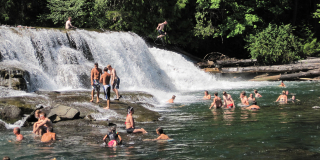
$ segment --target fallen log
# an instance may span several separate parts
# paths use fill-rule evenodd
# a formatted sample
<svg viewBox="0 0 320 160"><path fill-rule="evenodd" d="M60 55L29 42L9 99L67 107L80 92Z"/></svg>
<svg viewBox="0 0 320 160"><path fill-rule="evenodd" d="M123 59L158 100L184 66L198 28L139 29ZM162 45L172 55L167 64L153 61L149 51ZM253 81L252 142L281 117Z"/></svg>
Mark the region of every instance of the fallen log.
<svg viewBox="0 0 320 160"><path fill-rule="evenodd" d="M320 63L320 58L312 58L314 59L310 59L300 60L296 62L298 63Z"/></svg>
<svg viewBox="0 0 320 160"><path fill-rule="evenodd" d="M257 62L257 59L240 59L238 60L217 60L215 64L218 65L223 66L230 65L241 64L250 63L248 64L253 63Z"/></svg>
<svg viewBox="0 0 320 160"><path fill-rule="evenodd" d="M305 70L311 70L320 68L320 63L301 63L299 64L292 64L282 65L264 66L259 66L241 67L234 67L222 68L221 71L223 73L249 73L268 72L295 72Z"/></svg>
<svg viewBox="0 0 320 160"><path fill-rule="evenodd" d="M214 66L215 63L212 61L208 61L204 62L200 62L196 64L201 68L208 68Z"/></svg>
<svg viewBox="0 0 320 160"><path fill-rule="evenodd" d="M205 72L216 73L220 73L222 72L218 69L220 68L205 68L203 69Z"/></svg>
<svg viewBox="0 0 320 160"><path fill-rule="evenodd" d="M306 72L302 72L289 74L284 74L280 75L270 76L262 77L249 80L251 81L273 81L284 80L299 79L301 77L309 77L320 76L320 69L314 69L316 70L311 70Z"/></svg>

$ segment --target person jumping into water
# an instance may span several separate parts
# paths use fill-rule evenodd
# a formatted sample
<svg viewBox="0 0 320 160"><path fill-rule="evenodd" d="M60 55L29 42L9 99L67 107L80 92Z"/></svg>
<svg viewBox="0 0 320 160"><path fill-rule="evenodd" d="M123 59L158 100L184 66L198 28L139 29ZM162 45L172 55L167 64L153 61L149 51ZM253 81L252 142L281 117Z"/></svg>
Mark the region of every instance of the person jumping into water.
<svg viewBox="0 0 320 160"><path fill-rule="evenodd" d="M209 109L213 108L211 107L217 108L221 108L222 106L222 102L220 97L218 97L218 93L216 92L215 91L214 96L215 97L212 103L211 104L210 108Z"/></svg>
<svg viewBox="0 0 320 160"><path fill-rule="evenodd" d="M126 127L127 133L137 133L141 132L143 133L147 133L143 128L139 128L135 127L135 123L133 118L132 115L134 114L134 110L132 106L131 108L130 105L127 110L128 111L128 115L127 115L125 123Z"/></svg>
<svg viewBox="0 0 320 160"><path fill-rule="evenodd" d="M232 98L230 94L228 94L224 91L223 93L224 107L229 108L235 108L234 100Z"/></svg>
<svg viewBox="0 0 320 160"><path fill-rule="evenodd" d="M107 145L108 144L108 147L115 147L119 144L121 144L122 140L121 136L117 133L119 132L116 132L116 127L112 127L111 130L112 131L108 133L103 139L103 140ZM108 137L109 139L109 141L107 144L106 140ZM119 139L119 143L115 140L118 138Z"/></svg>
<svg viewBox="0 0 320 160"><path fill-rule="evenodd" d="M156 29L158 31L159 35L158 37L157 35L157 38L161 38L165 36L166 36L166 32L163 31L165 25L167 25L167 21L166 20L162 23L159 23Z"/></svg>
<svg viewBox="0 0 320 160"><path fill-rule="evenodd" d="M111 76L108 72L108 67L105 67L104 69L104 73L102 74L100 79L100 83L103 83L103 85L105 97L107 100L107 106L103 109L109 109L110 105L110 89L111 87L109 83L110 83L110 80Z"/></svg>
<svg viewBox="0 0 320 160"><path fill-rule="evenodd" d="M65 26L65 29L75 29L78 27L76 27L71 24L72 18L70 17L68 17L68 21L67 19Z"/></svg>
<svg viewBox="0 0 320 160"><path fill-rule="evenodd" d="M98 63L95 63L94 66L95 66L91 71L91 85L92 87L91 98L90 102L93 102L94 95L95 89L97 92L97 99L96 103L99 103L99 99L100 83L99 84L100 77L101 73L102 75L102 71L99 67L98 69Z"/></svg>

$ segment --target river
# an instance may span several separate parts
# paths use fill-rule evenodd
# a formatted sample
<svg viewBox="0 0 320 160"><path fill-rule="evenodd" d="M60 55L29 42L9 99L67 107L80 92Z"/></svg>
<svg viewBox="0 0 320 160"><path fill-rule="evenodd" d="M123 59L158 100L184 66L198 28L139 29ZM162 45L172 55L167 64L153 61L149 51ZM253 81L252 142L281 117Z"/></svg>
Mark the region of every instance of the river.
<svg viewBox="0 0 320 160"><path fill-rule="evenodd" d="M95 61L103 67L110 63L117 71L121 79L120 92L127 91L143 91L153 95L156 100L148 102L155 106L152 110L159 112L161 116L159 121L153 122L137 123L136 125L147 130L149 134L126 134L124 126L119 126L117 130L124 140L123 144L115 148L105 148L101 140L109 129L101 127L77 126L60 126L55 128L58 138L56 142L47 144L41 143L31 134L32 128L28 127L22 127L22 134L26 136L24 141L20 143L7 142L14 139L11 129L0 131L0 155L18 159L105 159L109 158L120 159L261 159L320 159L319 123L320 109L313 109L312 106L319 106L319 82L285 82L286 88L278 88L279 82L249 82L238 78L228 79L222 79L206 73L195 67L190 59L177 53L148 46L143 39L133 33L125 32L111 32L103 33L81 30L66 32L54 29L44 29L30 30L1 27L0 32L0 38L1 64L26 69L30 74L28 93L13 91L7 94L6 97L23 95L28 96L35 90L64 91L89 90L88 77ZM261 108L259 111L248 111L238 106L233 110L221 109L208 110L211 101L201 100L204 90L208 90L211 95L215 92L221 93L226 90L238 104L240 92L252 93L256 88L263 97L256 100ZM283 90L288 90L291 94L295 94L299 101L280 104L274 102ZM146 142L142 139L157 138L155 130L158 127L163 127L166 134L174 140L162 142ZM174 104L165 103L174 93L177 97Z"/></svg>

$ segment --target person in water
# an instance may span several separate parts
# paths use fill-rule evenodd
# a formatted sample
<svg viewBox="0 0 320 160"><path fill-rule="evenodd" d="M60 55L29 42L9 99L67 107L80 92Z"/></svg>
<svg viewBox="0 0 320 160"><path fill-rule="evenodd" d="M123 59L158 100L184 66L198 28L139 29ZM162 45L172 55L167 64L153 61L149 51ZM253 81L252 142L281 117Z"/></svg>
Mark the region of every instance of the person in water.
<svg viewBox="0 0 320 160"><path fill-rule="evenodd" d="M78 27L74 27L71 23L72 19L71 17L68 17L68 21L67 19L65 26L65 29L75 29Z"/></svg>
<svg viewBox="0 0 320 160"><path fill-rule="evenodd" d="M175 97L177 96L173 95L172 98L167 101L167 103L174 103Z"/></svg>
<svg viewBox="0 0 320 160"><path fill-rule="evenodd" d="M15 127L13 130L14 135L15 134L17 142L18 141L20 141L24 139L23 135L20 133L20 128L19 127Z"/></svg>
<svg viewBox="0 0 320 160"><path fill-rule="evenodd" d="M10 160L10 157L6 156L2 158L4 159L2 160Z"/></svg>
<svg viewBox="0 0 320 160"><path fill-rule="evenodd" d="M158 37L157 35L157 38L161 38L165 36L166 34L167 33L163 31L165 25L167 25L167 21L166 20L162 23L159 23L156 29L158 31L159 35Z"/></svg>
<svg viewBox="0 0 320 160"><path fill-rule="evenodd" d="M224 107L227 108L235 108L234 100L232 98L230 94L226 94L228 93L224 91L223 94Z"/></svg>
<svg viewBox="0 0 320 160"><path fill-rule="evenodd" d="M216 91L214 94L214 98L212 103L211 104L210 108L209 109L213 108L211 107L217 108L221 108L222 106L222 102L220 97L218 97L218 93Z"/></svg>
<svg viewBox="0 0 320 160"><path fill-rule="evenodd" d="M256 100L255 102L254 100L253 105L250 106L245 109L252 110L259 110L260 108L257 104Z"/></svg>
<svg viewBox="0 0 320 160"><path fill-rule="evenodd" d="M244 91L240 94L241 104L244 105L249 105L249 104L248 100L246 96L246 92Z"/></svg>
<svg viewBox="0 0 320 160"><path fill-rule="evenodd" d="M204 93L205 94L203 98L205 100L211 100L211 96L206 89Z"/></svg>
<svg viewBox="0 0 320 160"><path fill-rule="evenodd" d="M128 115L127 115L125 123L126 127L127 133L137 133L141 132L143 133L147 133L143 128L139 128L135 127L135 123L133 118L132 115L134 114L134 110L132 106L131 108L130 105L127 110L128 111Z"/></svg>
<svg viewBox="0 0 320 160"><path fill-rule="evenodd" d="M248 98L248 101L255 101L255 97L254 99L253 94L250 94Z"/></svg>
<svg viewBox="0 0 320 160"><path fill-rule="evenodd" d="M51 120L47 118L45 113L41 112L39 118L40 116L40 121L39 121L35 123L34 124L33 129L33 133L37 134L38 135L44 135L42 134L46 132L48 127L53 127Z"/></svg>
<svg viewBox="0 0 320 160"><path fill-rule="evenodd" d="M99 84L100 77L102 73L102 71L99 67L98 69L98 63L96 63L95 62L94 67L91 71L91 85L92 87L91 98L90 102L93 102L94 96L94 92L97 91L97 98L96 102L99 103L99 98L100 86L100 82Z"/></svg>
<svg viewBox="0 0 320 160"><path fill-rule="evenodd" d="M110 66L112 65L107 65L108 70L109 69L111 76L111 83L112 89L116 94L116 99L114 100L120 100L118 99L122 97L123 96L119 95L119 90L118 92L120 82L120 78L117 75L117 73L115 69Z"/></svg>
<svg viewBox="0 0 320 160"><path fill-rule="evenodd" d="M255 97L258 98L262 97L262 95L257 92L259 91L255 90L254 89Z"/></svg>
<svg viewBox="0 0 320 160"><path fill-rule="evenodd" d="M47 132L46 133L42 135L41 140L41 142L50 142L56 140L56 133L53 132L53 128L50 126L48 127L47 128Z"/></svg>
<svg viewBox="0 0 320 160"><path fill-rule="evenodd" d="M102 74L100 79L100 83L103 83L103 85L105 97L107 100L107 106L103 109L109 109L110 105L110 89L111 87L109 83L110 83L110 80L111 76L108 72L108 67L105 67L104 69L104 73Z"/></svg>
<svg viewBox="0 0 320 160"><path fill-rule="evenodd" d="M286 87L284 83L283 82L282 80L281 83L279 86L282 87Z"/></svg>
<svg viewBox="0 0 320 160"><path fill-rule="evenodd" d="M276 101L277 103L278 101L282 103L287 103L287 96L285 91L282 91L282 93L278 98Z"/></svg>
<svg viewBox="0 0 320 160"><path fill-rule="evenodd" d="M103 139L104 143L105 141L107 145L108 144L108 147L115 147L120 144L121 144L122 140L120 135L119 135L117 131L116 133L116 127L112 127L111 130L112 131L108 133ZM106 139L109 138L109 141L107 144ZM115 140L118 138L119 139L119 143Z"/></svg>

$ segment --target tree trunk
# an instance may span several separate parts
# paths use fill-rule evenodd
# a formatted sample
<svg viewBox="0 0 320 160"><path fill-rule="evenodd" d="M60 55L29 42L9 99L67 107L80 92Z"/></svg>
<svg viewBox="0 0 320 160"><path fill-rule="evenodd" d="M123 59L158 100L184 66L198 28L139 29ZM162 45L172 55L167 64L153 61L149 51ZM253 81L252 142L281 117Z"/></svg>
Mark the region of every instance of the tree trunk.
<svg viewBox="0 0 320 160"><path fill-rule="evenodd" d="M295 73L291 74L287 74L272 76L261 77L252 79L249 81L270 81L287 80L298 79L302 77L309 77L320 76L320 69L314 69L316 70L312 70L305 72Z"/></svg>

